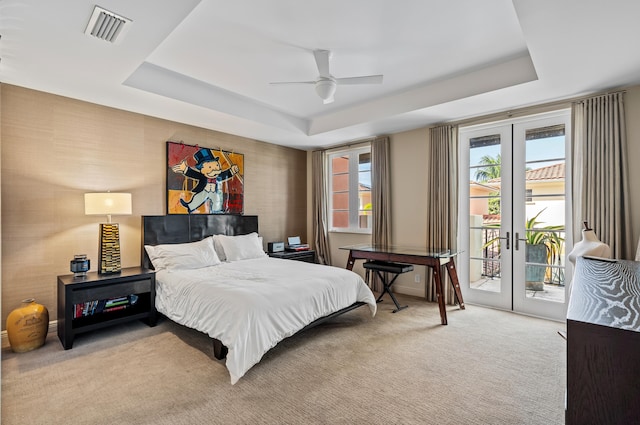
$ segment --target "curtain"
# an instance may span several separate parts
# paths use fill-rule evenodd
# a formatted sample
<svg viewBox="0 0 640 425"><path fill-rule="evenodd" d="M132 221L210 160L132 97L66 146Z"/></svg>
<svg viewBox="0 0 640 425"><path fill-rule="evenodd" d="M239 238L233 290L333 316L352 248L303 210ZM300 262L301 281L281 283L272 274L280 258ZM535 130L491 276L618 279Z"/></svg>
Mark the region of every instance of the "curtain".
<svg viewBox="0 0 640 425"><path fill-rule="evenodd" d="M426 244L427 249L447 248L453 251L457 249L458 192L458 159L457 126L444 125L430 129L428 189L427 233ZM455 304L454 292L448 274L443 271L442 275L443 283L445 304ZM432 274L429 274L425 280L426 284L425 294L428 301L438 301Z"/></svg>
<svg viewBox="0 0 640 425"><path fill-rule="evenodd" d="M319 264L331 265L331 260L328 239L328 228L327 205L328 197L325 176L325 166L324 168L325 154L323 151L314 151L312 154L312 208L313 218L312 223L313 239Z"/></svg>
<svg viewBox="0 0 640 425"><path fill-rule="evenodd" d="M618 92L594 97L573 104L573 195L574 240L580 240L580 225L585 221L593 229L600 240L610 246L613 258L626 259L633 259L633 248L630 219L630 207L625 116L624 101L624 92Z"/></svg>
<svg viewBox="0 0 640 425"><path fill-rule="evenodd" d="M391 215L390 180L390 141L388 137L381 137L376 139L371 143L372 163L372 189L371 187L373 221L372 222L372 243L375 245L389 245L391 242ZM372 273L373 278L370 284L373 291L382 292L383 286L376 273Z"/></svg>

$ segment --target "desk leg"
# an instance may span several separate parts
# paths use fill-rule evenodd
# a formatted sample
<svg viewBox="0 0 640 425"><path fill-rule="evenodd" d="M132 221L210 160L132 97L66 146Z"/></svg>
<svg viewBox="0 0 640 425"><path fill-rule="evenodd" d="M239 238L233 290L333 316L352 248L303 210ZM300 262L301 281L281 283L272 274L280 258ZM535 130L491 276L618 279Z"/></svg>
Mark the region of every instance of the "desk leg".
<svg viewBox="0 0 640 425"><path fill-rule="evenodd" d="M455 297L459 305L460 309L465 309L464 301L463 300L456 269L455 264L452 257L446 265L451 282L453 286Z"/></svg>
<svg viewBox="0 0 640 425"><path fill-rule="evenodd" d="M351 251L349 251L349 255L347 264L346 269L348 270L352 270L354 265L355 259L354 259Z"/></svg>
<svg viewBox="0 0 640 425"><path fill-rule="evenodd" d="M447 318L445 302L443 294L443 289L441 271L441 265L437 264L431 267L433 271L433 276L436 293L438 301L442 325L447 325Z"/></svg>

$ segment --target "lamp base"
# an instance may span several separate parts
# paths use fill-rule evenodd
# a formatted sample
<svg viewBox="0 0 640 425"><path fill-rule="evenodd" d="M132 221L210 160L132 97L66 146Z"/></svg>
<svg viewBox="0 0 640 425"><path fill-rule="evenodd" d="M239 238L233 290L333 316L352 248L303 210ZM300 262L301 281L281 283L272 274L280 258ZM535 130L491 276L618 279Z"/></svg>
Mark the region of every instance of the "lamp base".
<svg viewBox="0 0 640 425"><path fill-rule="evenodd" d="M121 257L119 237L119 225L116 223L103 224L100 224L99 266L98 269L98 274L106 274L117 273L121 271Z"/></svg>

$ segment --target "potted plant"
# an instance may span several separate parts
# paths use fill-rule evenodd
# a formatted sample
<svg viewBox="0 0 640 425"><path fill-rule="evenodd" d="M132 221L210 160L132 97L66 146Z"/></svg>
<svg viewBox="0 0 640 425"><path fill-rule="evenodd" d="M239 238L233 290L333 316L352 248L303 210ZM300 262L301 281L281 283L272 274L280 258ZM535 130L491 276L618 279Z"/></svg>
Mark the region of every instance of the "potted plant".
<svg viewBox="0 0 640 425"><path fill-rule="evenodd" d="M544 288L544 284L547 273L548 265L556 263L561 257L564 239L558 232L564 230L564 226L560 225L556 225L541 227L537 227L541 222L537 220L540 215L546 208L542 208L533 218L526 220L525 227L525 238L526 242L525 255L525 259L528 264L525 267L525 286L527 290L542 291ZM497 254L496 258L500 256L500 251L499 236L495 236L486 241L482 247L483 249L490 248L497 250ZM493 229L500 228L500 224L491 224L484 227L487 229Z"/></svg>
<svg viewBox="0 0 640 425"><path fill-rule="evenodd" d="M559 258L564 240L557 232L564 230L564 226L560 225L537 227L541 222L538 221L538 216L547 208L543 208L533 218L527 219L525 229L525 234L526 243L525 256L527 264L525 270L526 290L542 291L547 271L547 264L553 264L555 259Z"/></svg>

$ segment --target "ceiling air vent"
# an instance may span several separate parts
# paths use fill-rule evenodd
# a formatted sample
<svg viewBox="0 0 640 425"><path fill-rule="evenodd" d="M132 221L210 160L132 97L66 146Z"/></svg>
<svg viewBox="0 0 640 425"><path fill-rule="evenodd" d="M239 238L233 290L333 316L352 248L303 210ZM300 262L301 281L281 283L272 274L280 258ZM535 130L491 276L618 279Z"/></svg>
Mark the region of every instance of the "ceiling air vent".
<svg viewBox="0 0 640 425"><path fill-rule="evenodd" d="M108 42L115 43L122 39L132 22L130 19L117 15L96 5L85 30L85 34Z"/></svg>

